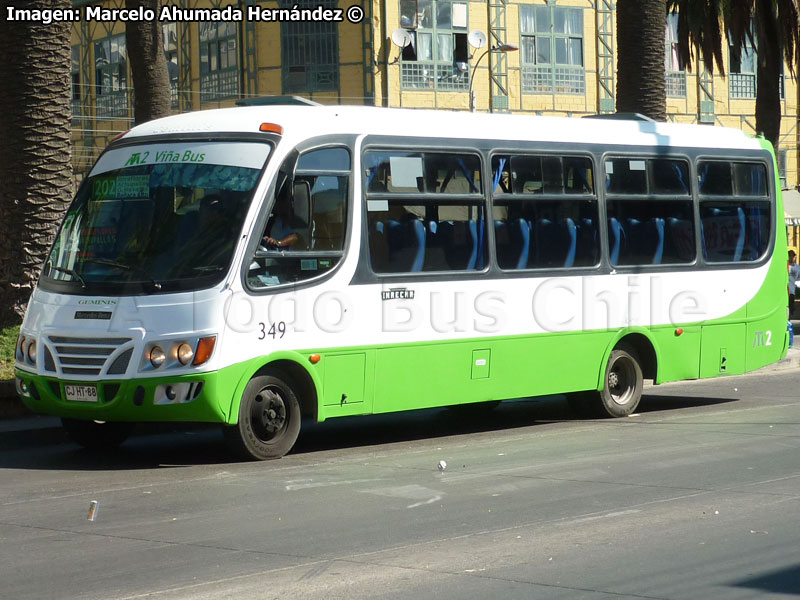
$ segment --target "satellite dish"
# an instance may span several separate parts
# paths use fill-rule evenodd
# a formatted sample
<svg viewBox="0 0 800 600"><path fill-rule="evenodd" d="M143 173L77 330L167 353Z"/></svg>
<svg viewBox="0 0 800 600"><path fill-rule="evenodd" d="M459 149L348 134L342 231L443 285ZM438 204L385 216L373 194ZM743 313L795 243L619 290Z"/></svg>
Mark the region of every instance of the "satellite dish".
<svg viewBox="0 0 800 600"><path fill-rule="evenodd" d="M487 36L482 32L478 30L474 30L469 33L467 39L470 46L475 49L479 49L485 47L487 44Z"/></svg>
<svg viewBox="0 0 800 600"><path fill-rule="evenodd" d="M391 39L394 44L400 48L404 48L408 46L412 43L412 35L406 30L402 28L398 28L393 31L391 35Z"/></svg>

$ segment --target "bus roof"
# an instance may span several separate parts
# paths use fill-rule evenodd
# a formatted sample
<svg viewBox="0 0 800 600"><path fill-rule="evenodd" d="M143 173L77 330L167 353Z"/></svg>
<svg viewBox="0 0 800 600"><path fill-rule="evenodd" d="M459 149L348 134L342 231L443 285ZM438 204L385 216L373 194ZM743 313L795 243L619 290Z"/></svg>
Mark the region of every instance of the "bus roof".
<svg viewBox="0 0 800 600"><path fill-rule="evenodd" d="M125 137L180 134L185 133L256 133L263 122L281 125L287 138L296 139L329 134L362 134L460 139L501 139L515 141L564 142L574 141L586 144L601 144L728 149L756 149L761 147L759 140L736 129L720 127L615 119L591 119L560 117L478 113L352 106L255 106L198 111L158 119L133 128Z"/></svg>

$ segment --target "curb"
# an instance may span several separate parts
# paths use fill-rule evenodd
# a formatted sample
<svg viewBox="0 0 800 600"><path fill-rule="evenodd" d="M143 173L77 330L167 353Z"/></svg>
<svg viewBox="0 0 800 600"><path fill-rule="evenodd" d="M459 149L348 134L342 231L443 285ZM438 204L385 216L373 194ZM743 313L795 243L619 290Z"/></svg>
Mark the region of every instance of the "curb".
<svg viewBox="0 0 800 600"><path fill-rule="evenodd" d="M789 348L786 357L776 363L770 364L753 372L762 372L781 371L800 367L800 349L794 348Z"/></svg>

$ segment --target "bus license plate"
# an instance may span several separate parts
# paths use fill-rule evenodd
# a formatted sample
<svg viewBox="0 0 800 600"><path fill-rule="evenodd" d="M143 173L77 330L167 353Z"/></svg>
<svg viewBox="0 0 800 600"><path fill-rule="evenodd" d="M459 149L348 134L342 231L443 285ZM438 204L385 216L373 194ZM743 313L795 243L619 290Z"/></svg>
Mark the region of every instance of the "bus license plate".
<svg viewBox="0 0 800 600"><path fill-rule="evenodd" d="M97 386L64 385L66 399L69 401L90 402L98 402Z"/></svg>

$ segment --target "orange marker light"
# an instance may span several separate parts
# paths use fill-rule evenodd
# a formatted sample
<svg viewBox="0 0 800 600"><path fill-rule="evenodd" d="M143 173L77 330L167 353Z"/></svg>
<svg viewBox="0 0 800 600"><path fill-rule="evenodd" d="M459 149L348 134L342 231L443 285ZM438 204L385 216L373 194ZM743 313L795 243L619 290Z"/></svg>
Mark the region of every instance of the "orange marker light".
<svg viewBox="0 0 800 600"><path fill-rule="evenodd" d="M684 332L684 329L682 328L677 328L675 331L675 335L677 336L681 336Z"/></svg>
<svg viewBox="0 0 800 600"><path fill-rule="evenodd" d="M263 132L275 133L282 136L283 131L283 127L279 125L272 123L262 123L259 128L260 131Z"/></svg>
<svg viewBox="0 0 800 600"><path fill-rule="evenodd" d="M192 364L196 366L206 363L210 358L213 352L217 336L201 337L198 343L194 359Z"/></svg>
<svg viewBox="0 0 800 600"><path fill-rule="evenodd" d="M309 360L312 364L316 364L321 360L321 356L318 354L313 354L309 356Z"/></svg>

